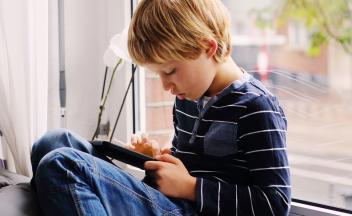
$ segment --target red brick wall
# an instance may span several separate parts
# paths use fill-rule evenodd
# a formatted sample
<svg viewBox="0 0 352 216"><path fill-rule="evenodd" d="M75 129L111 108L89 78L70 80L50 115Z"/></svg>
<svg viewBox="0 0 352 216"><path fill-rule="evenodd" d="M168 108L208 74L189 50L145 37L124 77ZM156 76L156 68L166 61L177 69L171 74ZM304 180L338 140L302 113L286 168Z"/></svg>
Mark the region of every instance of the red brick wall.
<svg viewBox="0 0 352 216"><path fill-rule="evenodd" d="M295 71L305 71L313 74L322 75L326 75L328 72L328 63L327 54L328 50L326 47L322 47L320 55L316 57L312 57L308 56L306 50L295 50L289 47L288 44L286 44L277 48L276 48L271 51L270 59L271 65L288 70ZM287 36L287 29L286 27L279 30L277 33L282 34Z"/></svg>
<svg viewBox="0 0 352 216"><path fill-rule="evenodd" d="M277 66L275 67L283 68L287 70L296 71L306 71L313 74L326 75L328 70L327 52L327 48L323 48L320 55L316 57L311 57L307 55L305 51L297 51L290 49L286 46L283 46L271 52L270 59L271 64Z"/></svg>
<svg viewBox="0 0 352 216"><path fill-rule="evenodd" d="M146 132L149 134L150 138L157 140L162 146L170 145L169 141L172 137L173 131L172 108L175 97L168 92L164 91L161 84L160 79L150 74L146 76L146 112Z"/></svg>

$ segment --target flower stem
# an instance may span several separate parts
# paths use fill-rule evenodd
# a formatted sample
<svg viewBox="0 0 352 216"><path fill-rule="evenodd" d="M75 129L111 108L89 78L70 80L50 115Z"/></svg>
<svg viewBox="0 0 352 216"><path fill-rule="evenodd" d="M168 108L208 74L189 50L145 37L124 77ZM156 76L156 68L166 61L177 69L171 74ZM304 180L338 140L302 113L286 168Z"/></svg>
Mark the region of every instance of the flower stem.
<svg viewBox="0 0 352 216"><path fill-rule="evenodd" d="M105 103L106 103L109 93L110 92L114 77L118 67L122 62L122 60L123 59L119 58L117 63L114 68L110 79L108 88L106 93L104 97L102 97L100 102L98 118L98 122L96 128L96 129L92 138L92 141L98 136L99 132L100 125L101 121L102 114L105 107Z"/></svg>

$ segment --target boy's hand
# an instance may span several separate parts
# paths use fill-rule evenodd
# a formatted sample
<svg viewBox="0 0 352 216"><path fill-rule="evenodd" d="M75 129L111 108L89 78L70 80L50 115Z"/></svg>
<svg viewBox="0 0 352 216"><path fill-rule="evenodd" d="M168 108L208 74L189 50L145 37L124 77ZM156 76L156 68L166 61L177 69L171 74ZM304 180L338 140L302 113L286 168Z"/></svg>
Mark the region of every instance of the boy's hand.
<svg viewBox="0 0 352 216"><path fill-rule="evenodd" d="M191 176L182 162L177 158L169 154L163 154L155 157L158 161L149 161L145 162L144 167L147 171L148 175L152 175L152 178L157 186L157 189L164 194L171 197L187 199L195 202L195 192L196 178Z"/></svg>
<svg viewBox="0 0 352 216"><path fill-rule="evenodd" d="M136 134L132 134L131 139L131 144L127 145L127 148L136 152L154 157L160 154L160 150L159 145L156 140L150 140L146 133L144 133L140 135L140 136Z"/></svg>

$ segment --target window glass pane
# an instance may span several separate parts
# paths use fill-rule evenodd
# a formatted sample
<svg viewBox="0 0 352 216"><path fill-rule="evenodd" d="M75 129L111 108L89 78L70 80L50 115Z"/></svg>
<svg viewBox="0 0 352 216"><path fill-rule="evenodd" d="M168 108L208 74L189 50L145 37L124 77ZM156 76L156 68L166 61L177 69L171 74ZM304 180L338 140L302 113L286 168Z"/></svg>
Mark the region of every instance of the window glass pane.
<svg viewBox="0 0 352 216"><path fill-rule="evenodd" d="M229 0L224 1L230 12L232 18L233 44L233 57L237 63L245 68L264 83L279 99L285 111L288 121L287 145L291 169L293 197L300 199L342 208L352 209L352 110L352 54L344 51L339 44L331 43L321 47L320 53L309 52L311 37L315 31L305 25L304 19L311 14L304 14L304 9L300 7L301 16L297 19L290 19L281 26L273 25L280 17L275 17L273 11L278 9L282 3L293 4L293 1L250 1ZM324 7L327 3L342 7L340 1L316 1L323 13L327 14L332 6ZM269 22L269 27L265 27L265 22ZM305 7L310 7L309 2ZM351 25L351 20L346 21Z"/></svg>

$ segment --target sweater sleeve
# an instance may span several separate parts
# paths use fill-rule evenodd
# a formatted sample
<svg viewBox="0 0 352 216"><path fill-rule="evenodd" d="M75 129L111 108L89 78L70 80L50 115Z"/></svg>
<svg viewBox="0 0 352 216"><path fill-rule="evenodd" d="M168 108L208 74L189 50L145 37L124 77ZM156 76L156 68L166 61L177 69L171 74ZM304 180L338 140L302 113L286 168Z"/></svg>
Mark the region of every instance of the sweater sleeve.
<svg viewBox="0 0 352 216"><path fill-rule="evenodd" d="M177 127L177 123L176 112L175 114L176 110L176 100L175 100L172 111L174 133L172 141L171 152L171 154L175 156L177 143L177 138L178 134L176 133L178 133L176 129Z"/></svg>
<svg viewBox="0 0 352 216"><path fill-rule="evenodd" d="M197 178L196 189L196 202L198 211L203 215L243 215L247 216L252 215L287 215L290 207L291 191L289 170L286 149L286 119L282 110L275 98L270 96L259 96L249 104L246 114L241 117L238 122L239 127L238 138L238 142L243 150L249 173L248 184L235 185L222 181L216 181L204 178ZM236 176L236 173L231 174Z"/></svg>

